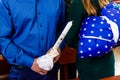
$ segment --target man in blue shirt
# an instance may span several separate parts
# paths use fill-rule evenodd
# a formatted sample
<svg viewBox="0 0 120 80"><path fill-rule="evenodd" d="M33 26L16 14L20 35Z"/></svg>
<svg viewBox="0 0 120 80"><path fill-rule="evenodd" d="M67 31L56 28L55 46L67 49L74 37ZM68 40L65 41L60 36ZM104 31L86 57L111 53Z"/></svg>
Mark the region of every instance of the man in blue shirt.
<svg viewBox="0 0 120 80"><path fill-rule="evenodd" d="M56 63L51 71L47 71L40 68L38 66L37 61L36 63L37 58L45 54L54 44L56 40L59 32L57 31L61 31L64 21L64 15L65 7L64 0L0 0L0 50L5 59L11 64L11 68L9 76L9 80L57 80L57 78L58 64ZM57 61L59 56L57 56L55 60Z"/></svg>

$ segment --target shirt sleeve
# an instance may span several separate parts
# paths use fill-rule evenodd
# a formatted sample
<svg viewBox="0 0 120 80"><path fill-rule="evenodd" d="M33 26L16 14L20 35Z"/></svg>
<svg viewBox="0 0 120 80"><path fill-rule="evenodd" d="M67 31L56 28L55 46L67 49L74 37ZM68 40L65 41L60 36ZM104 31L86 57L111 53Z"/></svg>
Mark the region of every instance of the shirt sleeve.
<svg viewBox="0 0 120 80"><path fill-rule="evenodd" d="M83 7L82 2L81 0L72 0L69 11L68 20L69 21L71 21L72 19L73 23L73 24L66 37L66 42L68 46L73 48L77 49L78 45L79 37L79 33L80 27L82 23L82 21L84 17L85 14L83 13L85 12Z"/></svg>
<svg viewBox="0 0 120 80"><path fill-rule="evenodd" d="M2 54L9 63L15 65L20 65L28 67L31 67L34 59L26 54L25 53L21 48L16 45L15 45L14 41L11 40L13 39L11 39L14 32L13 24L12 21L12 17L11 17L9 9L7 5L6 4L8 3L3 3L2 0L0 2L0 52L2 52Z"/></svg>

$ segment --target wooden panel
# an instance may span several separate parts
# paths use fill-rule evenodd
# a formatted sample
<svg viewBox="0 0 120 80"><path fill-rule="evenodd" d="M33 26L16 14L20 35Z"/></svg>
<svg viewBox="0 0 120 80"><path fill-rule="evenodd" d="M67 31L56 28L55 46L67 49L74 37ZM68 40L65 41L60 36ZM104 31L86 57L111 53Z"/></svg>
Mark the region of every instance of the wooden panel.
<svg viewBox="0 0 120 80"><path fill-rule="evenodd" d="M115 2L119 4L120 4L120 0L113 0L113 2Z"/></svg>
<svg viewBox="0 0 120 80"><path fill-rule="evenodd" d="M1 55L0 53L0 75L8 74L10 69L10 66L7 62Z"/></svg>
<svg viewBox="0 0 120 80"><path fill-rule="evenodd" d="M68 68L67 70L67 64L72 63L74 63L76 60L77 50L70 48L67 46L66 45L64 49L61 53L61 56L59 61L61 65L62 66L64 67L60 68L60 80L69 80L68 77L68 70L67 72ZM75 80L79 80L77 79L72 79Z"/></svg>
<svg viewBox="0 0 120 80"><path fill-rule="evenodd" d="M120 80L120 75L116 76L105 78L99 80Z"/></svg>
<svg viewBox="0 0 120 80"><path fill-rule="evenodd" d="M69 48L67 45L61 53L61 56L59 61L61 65L62 64L66 64L73 63L76 61L77 50Z"/></svg>

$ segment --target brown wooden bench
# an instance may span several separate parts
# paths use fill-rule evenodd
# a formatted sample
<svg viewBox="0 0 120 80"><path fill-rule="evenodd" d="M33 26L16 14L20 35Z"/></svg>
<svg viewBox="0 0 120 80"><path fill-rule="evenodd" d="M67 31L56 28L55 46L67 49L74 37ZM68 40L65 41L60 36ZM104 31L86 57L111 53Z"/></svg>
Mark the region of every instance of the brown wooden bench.
<svg viewBox="0 0 120 80"><path fill-rule="evenodd" d="M59 61L62 66L63 64L63 69L60 69L60 80L68 80L68 73L67 68L67 64L72 63L74 63L76 59L76 57L77 51L70 48L66 46L64 50L62 51L60 60ZM100 79L101 80L120 80L120 75L116 76L114 76L106 78ZM77 78L75 79L70 79L73 80L80 80Z"/></svg>
<svg viewBox="0 0 120 80"><path fill-rule="evenodd" d="M71 63L75 63L76 59L76 57L77 51L68 47L67 45L62 52L61 55L59 62L60 62L60 63L63 67L64 68L60 69L60 80L68 80L68 70L67 72L68 68L67 70L67 64ZM74 80L79 80L77 79L71 79Z"/></svg>
<svg viewBox="0 0 120 80"><path fill-rule="evenodd" d="M10 66L7 62L2 56L0 53L0 80L7 80L9 71L10 71Z"/></svg>
<svg viewBox="0 0 120 80"><path fill-rule="evenodd" d="M101 80L120 80L120 75L116 76L114 76L106 78L100 79Z"/></svg>

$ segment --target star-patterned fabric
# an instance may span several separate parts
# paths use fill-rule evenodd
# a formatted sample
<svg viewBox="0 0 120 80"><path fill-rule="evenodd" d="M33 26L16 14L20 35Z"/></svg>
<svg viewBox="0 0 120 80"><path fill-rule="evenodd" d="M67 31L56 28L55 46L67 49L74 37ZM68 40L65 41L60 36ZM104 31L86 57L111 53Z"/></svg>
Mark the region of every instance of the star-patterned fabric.
<svg viewBox="0 0 120 80"><path fill-rule="evenodd" d="M102 16L91 16L85 19L82 24L82 28L80 29L78 50L78 54L80 58L88 58L92 57L91 58L105 55L106 54L109 52L110 52L111 48L113 48L113 46L117 44L118 45L120 45L120 37L119 33L120 29L120 8L118 7L114 7L118 5L117 4L113 2L112 2L106 6L102 8L101 15Z"/></svg>

